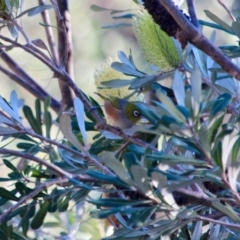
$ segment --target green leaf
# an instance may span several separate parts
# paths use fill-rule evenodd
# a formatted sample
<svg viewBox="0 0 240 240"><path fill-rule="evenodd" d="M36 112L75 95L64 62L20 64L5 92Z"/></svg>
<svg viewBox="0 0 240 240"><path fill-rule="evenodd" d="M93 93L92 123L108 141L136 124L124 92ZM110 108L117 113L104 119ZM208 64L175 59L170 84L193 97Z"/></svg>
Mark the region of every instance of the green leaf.
<svg viewBox="0 0 240 240"><path fill-rule="evenodd" d="M86 146L88 146L87 135L85 126L84 115L84 106L81 100L80 99L75 97L73 100L75 111L77 119L78 125L82 135L84 144Z"/></svg>
<svg viewBox="0 0 240 240"><path fill-rule="evenodd" d="M217 134L222 124L224 117L224 112L223 114L212 119L211 123L210 121L208 132L209 136L209 144L213 143L215 141L216 137Z"/></svg>
<svg viewBox="0 0 240 240"><path fill-rule="evenodd" d="M214 161L218 167L220 167L221 170L223 168L222 163L222 143L221 141L217 141L214 145L214 147L212 151L212 156Z"/></svg>
<svg viewBox="0 0 240 240"><path fill-rule="evenodd" d="M18 122L20 123L22 122L19 122L19 117L18 112L15 112L9 105L6 101L6 100L1 97L0 98L0 107L12 117Z"/></svg>
<svg viewBox="0 0 240 240"><path fill-rule="evenodd" d="M36 99L35 102L35 106L36 116L36 120L39 125L43 124L42 123L41 116L41 106L40 99Z"/></svg>
<svg viewBox="0 0 240 240"><path fill-rule="evenodd" d="M199 69L195 66L193 71L191 75L192 94L192 103L195 116L197 116L199 112L201 96L201 88L202 84L201 73Z"/></svg>
<svg viewBox="0 0 240 240"><path fill-rule="evenodd" d="M232 24L232 29L233 31L240 40L240 23L233 21Z"/></svg>
<svg viewBox="0 0 240 240"><path fill-rule="evenodd" d="M212 203L213 207L220 211L221 212L225 214L231 218L232 218L232 220L239 222L240 222L240 219L238 215L233 209L233 208L226 203L225 204L225 205L222 204L216 201L212 201Z"/></svg>
<svg viewBox="0 0 240 240"><path fill-rule="evenodd" d="M224 93L222 94L215 100L212 108L210 114L210 118L216 117L215 116L215 115L227 107L227 106L230 102L232 97L231 94L227 93Z"/></svg>
<svg viewBox="0 0 240 240"><path fill-rule="evenodd" d="M63 200L59 202L57 206L58 212L63 212L67 211L69 204L70 199L70 195L68 194Z"/></svg>
<svg viewBox="0 0 240 240"><path fill-rule="evenodd" d="M133 178L136 183L136 186L148 197L158 202L161 201L155 197L153 193L153 191L151 187L148 175L148 171L146 169L139 165L132 165L131 167L131 171Z"/></svg>
<svg viewBox="0 0 240 240"><path fill-rule="evenodd" d="M139 77L135 79L133 79L133 81L130 86L130 89L138 89L145 86L149 85L157 81L159 81L165 79L169 77L172 77L174 72L172 71L173 72L162 73L158 75L145 75L141 77Z"/></svg>
<svg viewBox="0 0 240 240"><path fill-rule="evenodd" d="M239 156L240 146L240 137L238 137L238 138L234 144L232 150L232 163L233 163L237 162Z"/></svg>
<svg viewBox="0 0 240 240"><path fill-rule="evenodd" d="M165 163L170 165L183 164L187 164L195 166L206 166L206 163L203 161L199 161L201 160L191 158L187 158L184 156L167 155L159 154L154 153L154 154L149 155L151 154L145 156L146 160L157 161L158 161L161 163Z"/></svg>
<svg viewBox="0 0 240 240"><path fill-rule="evenodd" d="M202 221L197 221L196 226L195 224L194 230L192 236L192 238L190 239L195 240L200 240L202 235Z"/></svg>
<svg viewBox="0 0 240 240"><path fill-rule="evenodd" d="M101 82L102 85L106 87L113 88L118 88L130 85L133 82L134 78L133 80L117 79L112 79L112 80Z"/></svg>
<svg viewBox="0 0 240 240"><path fill-rule="evenodd" d="M101 182L101 180L105 182L110 182L111 184L120 186L125 188L129 188L129 187L125 182L120 179L117 179L119 178L113 176L109 176L105 174L95 171L91 170L89 170L88 169L87 174L90 176L100 180Z"/></svg>
<svg viewBox="0 0 240 240"><path fill-rule="evenodd" d="M182 76L178 70L175 71L177 72L175 72L172 86L174 93L174 95L177 101L178 105L185 106L185 91L184 82Z"/></svg>
<svg viewBox="0 0 240 240"><path fill-rule="evenodd" d="M91 5L90 8L92 11L97 12L107 11L111 11L111 9L104 8L94 4L95 5Z"/></svg>
<svg viewBox="0 0 240 240"><path fill-rule="evenodd" d="M153 201L149 200L133 200L127 199L109 198L105 198L103 199L99 199L95 200L93 199L87 200L88 202L93 204L97 206L98 207L112 207L129 206L135 206L145 204L151 203Z"/></svg>
<svg viewBox="0 0 240 240"><path fill-rule="evenodd" d="M46 112L50 106L51 102L51 98L49 96L45 98L44 103L44 112Z"/></svg>
<svg viewBox="0 0 240 240"><path fill-rule="evenodd" d="M11 192L2 187L0 187L0 197L4 198L8 200L17 201L19 201L19 198L17 197Z"/></svg>
<svg viewBox="0 0 240 240"><path fill-rule="evenodd" d="M18 143L17 146L20 149L24 149L25 151L34 153L39 152L43 152L48 153L48 151L46 149L42 148L35 144L23 142L22 143Z"/></svg>
<svg viewBox="0 0 240 240"><path fill-rule="evenodd" d="M126 169L119 160L117 160L112 152L104 152L101 156L101 161L109 168L113 171L114 171L117 176L123 181L130 185L130 186L134 186L134 182L132 180L130 175Z"/></svg>
<svg viewBox="0 0 240 240"><path fill-rule="evenodd" d="M124 164L130 174L131 174L131 167L134 165L140 165L140 161L139 160L134 153L128 152L126 152L124 156Z"/></svg>
<svg viewBox="0 0 240 240"><path fill-rule="evenodd" d="M0 126L0 136L4 136L11 135L18 133L20 130L15 129L13 128Z"/></svg>
<svg viewBox="0 0 240 240"><path fill-rule="evenodd" d="M117 13L131 11L129 10L116 10L112 9L104 8L100 6L94 4L90 6L90 9L95 12L110 11L111 11L111 14L113 14Z"/></svg>
<svg viewBox="0 0 240 240"><path fill-rule="evenodd" d="M35 132L40 135L42 135L42 130L41 125L39 125L33 114L33 113L30 107L26 106L24 106L23 109L24 115L28 121L28 122L34 131Z"/></svg>
<svg viewBox="0 0 240 240"><path fill-rule="evenodd" d="M3 164L4 162L5 166L12 170L14 172L19 173L18 169L8 160L7 159L3 159Z"/></svg>
<svg viewBox="0 0 240 240"><path fill-rule="evenodd" d="M135 67L124 52L122 51L118 51L118 57L122 63L123 63L130 66L130 67L135 68Z"/></svg>
<svg viewBox="0 0 240 240"><path fill-rule="evenodd" d="M114 24L102 26L102 29L113 29L127 27L132 27L132 24L126 23L120 23L118 24Z"/></svg>
<svg viewBox="0 0 240 240"><path fill-rule="evenodd" d="M50 137L50 135L52 123L52 117L50 112L48 111L44 113L45 124L46 128L46 135L49 139Z"/></svg>
<svg viewBox="0 0 240 240"><path fill-rule="evenodd" d="M230 176L228 182L229 180L229 184L231 188L234 192L238 192L237 186L238 184L238 179L240 171L240 163L238 162L234 163L233 163L227 168L228 170L228 176Z"/></svg>
<svg viewBox="0 0 240 240"><path fill-rule="evenodd" d="M11 92L10 99L11 106L15 114L15 117L17 117L16 121L17 120L20 124L21 122L18 112L18 97L16 92L15 90Z"/></svg>
<svg viewBox="0 0 240 240"><path fill-rule="evenodd" d="M220 25L208 22L207 21L199 20L199 22L198 20L199 24L207 26L213 28L221 30L233 35L235 35L233 31L231 31L233 30L229 31L221 26Z"/></svg>
<svg viewBox="0 0 240 240"><path fill-rule="evenodd" d="M29 220L26 216L25 219L24 218L21 225L23 233L27 238L27 234L29 227Z"/></svg>
<svg viewBox="0 0 240 240"><path fill-rule="evenodd" d="M181 122L185 122L186 120L184 116L175 106L175 105L170 98L163 93L159 91L157 91L156 94L159 99L162 103L167 111L175 118Z"/></svg>
<svg viewBox="0 0 240 240"><path fill-rule="evenodd" d="M232 32L232 28L226 23L223 21L217 16L208 10L204 10L204 11L207 16L208 17L214 22L218 24L228 31L231 32Z"/></svg>
<svg viewBox="0 0 240 240"><path fill-rule="evenodd" d="M206 58L203 52L198 49L197 48L193 46L192 49L192 51L194 55L199 68L200 69L202 74L205 76L207 76L207 71L205 61L206 63Z"/></svg>
<svg viewBox="0 0 240 240"><path fill-rule="evenodd" d="M126 64L117 62L113 62L111 65L111 67L115 70L123 73L127 75L138 77L142 77L144 74L140 72L131 66L130 66Z"/></svg>
<svg viewBox="0 0 240 240"><path fill-rule="evenodd" d="M45 216L46 218L47 211L49 204L49 203L50 202L46 201L42 204L41 204L39 209L33 219L32 218L31 227L33 229L37 229L41 227L43 223Z"/></svg>
<svg viewBox="0 0 240 240"><path fill-rule="evenodd" d="M83 145L81 144L73 133L72 131L71 124L70 114L66 112L65 112L60 116L59 125L59 126L63 134L70 143L78 149L84 152L86 152L86 151Z"/></svg>
<svg viewBox="0 0 240 240"><path fill-rule="evenodd" d="M133 213L127 223L128 226L134 226L132 225L141 226L147 223L148 221L155 212L156 210L156 208L147 208L142 211L140 212Z"/></svg>
<svg viewBox="0 0 240 240"><path fill-rule="evenodd" d="M17 18L21 17L26 14L28 15L28 17L34 16L44 11L55 7L52 5L41 5L39 6L28 9L25 11L24 11L15 18Z"/></svg>

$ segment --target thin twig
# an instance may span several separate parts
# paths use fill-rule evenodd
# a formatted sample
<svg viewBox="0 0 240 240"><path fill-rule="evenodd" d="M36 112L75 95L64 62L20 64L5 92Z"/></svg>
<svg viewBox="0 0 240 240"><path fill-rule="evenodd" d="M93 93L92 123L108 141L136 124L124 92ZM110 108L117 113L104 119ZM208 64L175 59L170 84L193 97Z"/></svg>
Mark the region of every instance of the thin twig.
<svg viewBox="0 0 240 240"><path fill-rule="evenodd" d="M193 2L193 0L187 0L188 11L189 13L192 24L197 28L199 28L199 25L195 10Z"/></svg>
<svg viewBox="0 0 240 240"><path fill-rule="evenodd" d="M224 3L220 0L218 0L218 2L226 11L229 15L231 19L235 22L236 20L234 16Z"/></svg>
<svg viewBox="0 0 240 240"><path fill-rule="evenodd" d="M72 178L73 176L73 175L65 171L53 164L45 160L43 160L31 154L18 151L15 151L10 149L4 148L0 148L0 154L9 154L13 156L17 156L23 158L25 158L40 164L45 166L49 169L50 169L62 177L67 177Z"/></svg>
<svg viewBox="0 0 240 240"><path fill-rule="evenodd" d="M48 11L46 10L42 12L41 11L42 18L45 25L45 29L48 42L48 43L50 50L52 56L54 61L57 63L58 63L58 56L57 52L56 45L54 38L53 31L51 26L51 22ZM39 0L39 5L45 5L45 0Z"/></svg>
<svg viewBox="0 0 240 240"><path fill-rule="evenodd" d="M225 222L209 218L208 218L204 216L198 216L196 219L198 222L199 220L204 221L211 222L217 224L225 226L230 228L237 229L239 230L240 228L240 224L237 224Z"/></svg>

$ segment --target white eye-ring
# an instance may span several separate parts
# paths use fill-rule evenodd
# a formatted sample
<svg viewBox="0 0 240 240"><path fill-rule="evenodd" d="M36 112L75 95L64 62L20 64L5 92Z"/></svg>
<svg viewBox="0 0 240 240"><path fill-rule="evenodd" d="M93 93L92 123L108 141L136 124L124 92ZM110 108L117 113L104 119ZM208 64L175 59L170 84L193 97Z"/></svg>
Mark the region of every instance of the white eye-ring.
<svg viewBox="0 0 240 240"><path fill-rule="evenodd" d="M133 110L133 114L135 117L139 117L140 115L139 111L135 110L134 112Z"/></svg>

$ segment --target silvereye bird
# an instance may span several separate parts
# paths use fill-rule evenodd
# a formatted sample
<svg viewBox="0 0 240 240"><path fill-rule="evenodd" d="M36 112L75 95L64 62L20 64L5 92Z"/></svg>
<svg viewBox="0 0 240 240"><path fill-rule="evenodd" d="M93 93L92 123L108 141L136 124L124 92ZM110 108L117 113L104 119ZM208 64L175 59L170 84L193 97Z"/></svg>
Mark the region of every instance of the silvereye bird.
<svg viewBox="0 0 240 240"><path fill-rule="evenodd" d="M98 93L95 93L99 96L103 99L104 99L104 107L108 122L112 125L118 127L122 129L126 129L131 127L139 121L142 117L138 109L137 102L130 102L125 99L123 99L111 96L106 97Z"/></svg>

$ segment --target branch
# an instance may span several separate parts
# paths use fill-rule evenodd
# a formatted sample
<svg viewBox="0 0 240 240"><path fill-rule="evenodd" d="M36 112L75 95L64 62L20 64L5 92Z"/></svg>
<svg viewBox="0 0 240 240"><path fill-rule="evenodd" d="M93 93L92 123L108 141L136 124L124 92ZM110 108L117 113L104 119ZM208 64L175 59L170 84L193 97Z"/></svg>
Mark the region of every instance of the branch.
<svg viewBox="0 0 240 240"><path fill-rule="evenodd" d="M54 37L51 25L51 21L47 10L46 10L42 12L41 13L43 21L44 24L46 25L45 28L47 38L49 47L50 47L50 51L52 55L53 59L57 64L58 60L58 56L56 46L56 44L54 40ZM45 0L39 0L39 5L45 5Z"/></svg>
<svg viewBox="0 0 240 240"><path fill-rule="evenodd" d="M159 12L159 8L164 7L166 10L178 25L185 34L189 42L190 42L208 55L217 63L228 73L240 81L240 69L228 58L217 48L193 25L171 1L167 0L144 0L146 8L146 3L151 4L149 3L154 3L154 9L151 9L151 12L149 12L153 17L156 23L161 26L161 22L157 21L158 19L152 14L156 14Z"/></svg>
<svg viewBox="0 0 240 240"><path fill-rule="evenodd" d="M31 154L23 152L16 151L9 149L4 148L0 148L0 154L9 154L13 156L17 156L23 158L25 158L40 164L45 166L49 169L50 169L59 175L59 176L64 177L72 178L73 176L73 175L65 171L53 164L39 158L38 158Z"/></svg>
<svg viewBox="0 0 240 240"><path fill-rule="evenodd" d="M199 28L199 25L195 10L193 2L193 0L187 0L188 11L189 13L192 24L197 28Z"/></svg>
<svg viewBox="0 0 240 240"><path fill-rule="evenodd" d="M40 140L48 143L63 149L74 154L87 161L90 162L99 169L103 171L104 173L109 175L111 176L115 176L109 169L101 164L101 163L91 156L75 150L67 146L50 139L43 136L37 134L31 131L30 131L24 130L26 131L21 131L20 133L26 134L31 136Z"/></svg>
<svg viewBox="0 0 240 240"><path fill-rule="evenodd" d="M29 194L25 196L14 205L6 210L5 212L0 215L0 225L1 225L10 213L11 213L23 204L27 202L28 200L32 198L40 192L45 188L47 188L53 185L66 183L70 181L69 180L68 178L65 178L61 179L57 179L43 183L37 186L35 190L34 190Z"/></svg>
<svg viewBox="0 0 240 240"><path fill-rule="evenodd" d="M220 0L218 0L218 2L226 11L229 15L231 19L235 22L236 20L234 16L224 3Z"/></svg>
<svg viewBox="0 0 240 240"><path fill-rule="evenodd" d="M57 0L57 6L59 6L55 8L57 21L58 37L58 47L59 65L63 67L67 73L68 73L72 80L74 80L73 61L72 35L71 30L71 26L70 15L68 7L68 0ZM74 92L72 90L64 80L59 77L59 85L62 96L62 100L63 106L67 108L68 109L72 107L73 105L73 99L75 96Z"/></svg>
<svg viewBox="0 0 240 240"><path fill-rule="evenodd" d="M224 226L228 227L229 228L240 230L240 224L229 223L213 219L205 217L206 216L198 216L196 219L196 221L205 221L210 222Z"/></svg>
<svg viewBox="0 0 240 240"><path fill-rule="evenodd" d="M0 71L4 73L6 75L11 79L16 82L25 89L29 91L31 93L37 98L38 98L43 101L48 97L49 97L48 93L31 78L14 60L7 54L4 50L0 49L0 56L1 58L8 66L14 73L11 72L5 68L0 65ZM50 96L51 100L50 106L54 111L59 112L61 107L60 103L54 98Z"/></svg>

